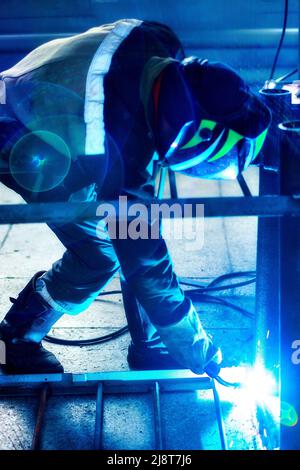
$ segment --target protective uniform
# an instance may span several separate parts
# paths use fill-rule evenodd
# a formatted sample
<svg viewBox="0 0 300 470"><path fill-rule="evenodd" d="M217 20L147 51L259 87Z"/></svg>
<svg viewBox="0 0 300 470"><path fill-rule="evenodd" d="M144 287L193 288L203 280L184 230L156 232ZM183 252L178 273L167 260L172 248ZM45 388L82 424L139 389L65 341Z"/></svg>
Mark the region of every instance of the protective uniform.
<svg viewBox="0 0 300 470"><path fill-rule="evenodd" d="M145 171L156 150L162 158L177 158L177 154L168 154L177 137L186 122L195 122L199 119L189 93L184 92L186 85L182 61L184 54L180 42L168 27L154 22L131 20L120 20L115 23L92 29L83 34L50 42L36 49L15 66L1 74L2 103L5 94L5 119L10 121L9 131L2 133L2 161L7 163L9 172L1 180L22 195L26 201L84 201L112 199L136 189L153 190L147 183L150 175ZM133 342L129 350L130 362L133 367L143 367L143 355L149 346L158 346L158 364L151 356L146 367L160 368L160 358L166 354L159 339L166 345L174 360L172 365L187 367L200 374L210 361L221 362L220 353L205 333L193 306L181 290L163 239L111 240L107 236L99 237L97 219L75 223L69 220L63 225L51 224L50 227L67 249L64 255L44 274L39 273L21 293L6 316L0 328L2 336L9 344L7 371L27 372L62 371L61 365L51 356L50 361L34 360L44 354L39 342L63 313L76 314L87 308L120 267L127 286L137 299L138 308L131 310L125 301L126 312ZM171 74L172 92L181 94L176 113L166 114L157 112L162 103L160 87L166 86L158 78ZM17 361L18 347L24 357L34 342L40 349L26 361Z"/></svg>

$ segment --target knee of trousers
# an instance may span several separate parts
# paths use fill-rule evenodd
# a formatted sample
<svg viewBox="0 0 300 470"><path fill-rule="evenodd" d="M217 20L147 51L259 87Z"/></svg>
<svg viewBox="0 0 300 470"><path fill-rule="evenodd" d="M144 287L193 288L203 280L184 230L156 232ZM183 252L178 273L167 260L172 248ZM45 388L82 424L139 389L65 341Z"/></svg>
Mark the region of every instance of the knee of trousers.
<svg viewBox="0 0 300 470"><path fill-rule="evenodd" d="M82 288L89 285L100 285L104 282L112 277L119 269L119 263L117 259L106 256L98 257L95 254L93 262L89 262L74 253L68 251L64 253L62 258L54 263L46 276L50 278L52 276L61 281L70 284L75 287Z"/></svg>
<svg viewBox="0 0 300 470"><path fill-rule="evenodd" d="M65 313L74 314L80 313L88 308L112 277L116 274L119 269L119 265L113 262L109 265L106 265L104 270L101 265L97 270L81 265L73 266L71 270L69 266L62 265L62 259L53 264L52 268L43 275L43 279L45 283L47 291L44 298L55 309L60 311L64 310Z"/></svg>

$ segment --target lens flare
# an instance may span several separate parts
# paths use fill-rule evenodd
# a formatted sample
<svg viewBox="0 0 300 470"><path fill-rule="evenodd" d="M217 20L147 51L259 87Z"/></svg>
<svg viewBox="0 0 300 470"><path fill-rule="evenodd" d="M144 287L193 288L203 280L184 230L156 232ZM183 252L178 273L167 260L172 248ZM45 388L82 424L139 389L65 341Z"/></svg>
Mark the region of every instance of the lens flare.
<svg viewBox="0 0 300 470"><path fill-rule="evenodd" d="M38 193L52 190L61 184L67 175L71 165L71 155L69 147L61 137L52 132L41 130L26 134L19 139L14 146L10 154L9 163L11 174L19 186L29 191Z"/></svg>
<svg viewBox="0 0 300 470"><path fill-rule="evenodd" d="M297 412L293 406L286 402L281 402L281 408L280 421L281 425L289 427L295 427L298 422L298 416Z"/></svg>

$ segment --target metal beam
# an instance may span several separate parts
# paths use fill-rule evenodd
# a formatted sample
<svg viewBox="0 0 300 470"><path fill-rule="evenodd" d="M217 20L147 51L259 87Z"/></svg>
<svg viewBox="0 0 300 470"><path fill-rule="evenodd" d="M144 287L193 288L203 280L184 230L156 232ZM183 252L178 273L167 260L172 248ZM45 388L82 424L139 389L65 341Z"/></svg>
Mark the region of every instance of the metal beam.
<svg viewBox="0 0 300 470"><path fill-rule="evenodd" d="M294 345L300 338L300 249L300 218L287 217L280 219L279 239L280 247L279 251L280 281L279 287L280 295L280 369L281 416L283 420L280 435L280 449L285 450L294 450L299 449L300 435L300 421L291 418L285 419L286 407L293 413L299 416L300 412L299 382L300 372L298 361L293 359ZM291 126L286 125L282 130L281 155L281 194L289 195L300 191L300 163L299 156L300 134L300 128L295 121Z"/></svg>
<svg viewBox="0 0 300 470"><path fill-rule="evenodd" d="M154 382L158 382L161 392L187 391L200 390L208 390L212 388L212 379L206 376L198 376L187 370L171 370L165 371L156 370L152 371L140 371L106 372L79 374L65 373L67 374L56 374L42 375L38 374L30 375L0 375L0 396L36 395L40 393L42 387L47 383L51 388L52 395L60 395L75 394L81 395L96 394L100 383L103 385L103 394L112 393L146 393L152 391Z"/></svg>
<svg viewBox="0 0 300 470"><path fill-rule="evenodd" d="M255 197L226 197L166 199L159 200L151 199L128 201L128 208L136 204L143 204L148 208L150 213L151 204L155 204L171 206L175 204L182 209L181 212L184 216L184 205L191 205L192 209L191 216L196 218L197 214L196 209L197 205L204 205L204 213L205 217L225 217L254 216L265 217L300 216L300 202L297 197L289 196L259 196ZM96 214L102 201L90 203L41 203L0 205L0 224L50 223L55 223L73 222L77 221L97 218ZM119 214L119 201L106 201L102 204L110 204L115 209L115 213ZM164 217L178 217L178 213L163 214Z"/></svg>

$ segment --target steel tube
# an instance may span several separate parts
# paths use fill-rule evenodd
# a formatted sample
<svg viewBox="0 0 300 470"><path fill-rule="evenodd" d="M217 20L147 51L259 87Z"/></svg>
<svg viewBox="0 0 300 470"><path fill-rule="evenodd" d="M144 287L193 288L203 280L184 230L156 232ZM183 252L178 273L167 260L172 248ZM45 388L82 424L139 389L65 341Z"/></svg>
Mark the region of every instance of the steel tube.
<svg viewBox="0 0 300 470"><path fill-rule="evenodd" d="M244 178L242 174L240 174L239 176L238 174L237 180L240 186L242 192L245 197L251 197L252 195L250 190L245 179Z"/></svg>
<svg viewBox="0 0 300 470"><path fill-rule="evenodd" d="M46 383L43 387L40 394L39 406L38 411L36 423L35 427L32 441L31 450L40 450L41 448L41 436L45 413L49 391L49 387Z"/></svg>
<svg viewBox="0 0 300 470"><path fill-rule="evenodd" d="M256 303L255 328L256 336L254 356L256 362L262 363L267 369L273 371L274 374L278 374L279 350L279 223L279 218L260 218L258 224L257 249ZM259 179L259 195L263 198L271 195L281 201L280 190L280 173L281 165L280 142L280 130L278 126L284 116L289 116L291 112L291 94L288 90L274 89L262 89L260 93L261 99L270 107L272 114L272 120L266 141L263 147Z"/></svg>
<svg viewBox="0 0 300 470"><path fill-rule="evenodd" d="M254 356L256 361L263 362L265 367L275 373L278 373L279 351L279 248L279 218L260 218L258 222L257 249L256 274L256 285L255 330L256 340L254 346ZM262 169L260 171L260 195L279 192L279 174L275 172Z"/></svg>
<svg viewBox="0 0 300 470"><path fill-rule="evenodd" d="M184 31L181 32L182 39L187 48L198 48L200 43L203 48L225 48L237 46L245 48L257 48L264 44L266 48L273 49L275 44L278 39L279 30L275 28L262 28L234 29L214 30L194 31L189 31L189 36L185 38ZM48 41L74 35L75 33L45 33L11 34L3 34L0 38L0 51L11 52L18 52L30 50ZM297 30L288 28L285 41L285 47L297 47Z"/></svg>
<svg viewBox="0 0 300 470"><path fill-rule="evenodd" d="M35 395L40 393L41 387L47 383L51 389L51 394L56 395L70 394L87 395L94 395L97 391L100 381L103 385L106 393L149 393L149 389L153 386L153 382L158 381L160 385L160 390L164 392L183 391L188 391L202 389L208 390L212 388L211 379L205 376L198 376L187 370L175 370L159 371L141 371L107 372L76 374L71 373L42 375L41 374L12 376L8 375L0 375L0 396L25 395Z"/></svg>
<svg viewBox="0 0 300 470"><path fill-rule="evenodd" d="M271 123L264 145L260 154L260 163L265 170L270 169L275 171L279 171L280 153L280 133L278 128L278 124L283 121L290 119L291 115L291 92L287 90L274 88L276 89L261 89L259 93L262 101L268 106L271 111L272 115ZM273 192L268 194L274 194Z"/></svg>
<svg viewBox="0 0 300 470"><path fill-rule="evenodd" d="M216 385L214 380L212 380L212 387L214 399L215 408L220 438L222 451L223 450L227 450L227 443L226 436L224 428L222 412L221 407L220 400L218 392L216 388Z"/></svg>
<svg viewBox="0 0 300 470"><path fill-rule="evenodd" d="M280 430L280 449L285 450L294 450L299 449L300 435L300 422L294 421L286 415L286 409L293 410L300 416L299 376L300 370L296 355L293 359L294 346L295 342L300 341L300 224L300 218L285 217L280 220L280 374L281 416L285 421ZM300 193L300 121L293 121L279 125L282 134L281 147L281 193L285 195Z"/></svg>
<svg viewBox="0 0 300 470"><path fill-rule="evenodd" d="M96 417L95 422L94 443L94 450L100 450L103 448L102 445L102 441L103 419L103 384L99 383L97 388L96 405Z"/></svg>
<svg viewBox="0 0 300 470"><path fill-rule="evenodd" d="M204 217L229 217L250 216L267 217L290 216L300 217L300 200L291 196L270 196L240 197L232 197L190 198L174 200L173 199L151 200L144 200L128 201L128 208L136 203L144 204L146 208L151 209L151 204L165 204L169 206L176 204L181 207L183 217L185 204L191 205L192 209L191 217L197 217L196 208L197 204L204 204ZM90 219L96 219L96 213L100 203L94 202L92 203L37 203L13 205L15 204L0 205L0 225L7 224L44 223L64 223ZM118 214L118 201L106 201L114 207L116 214ZM178 217L177 213L163 214L164 217Z"/></svg>
<svg viewBox="0 0 300 470"><path fill-rule="evenodd" d="M155 433L156 449L158 450L162 450L163 448L162 427L161 412L160 395L160 389L159 384L157 381L154 384L153 389L153 393L154 415L154 427Z"/></svg>

